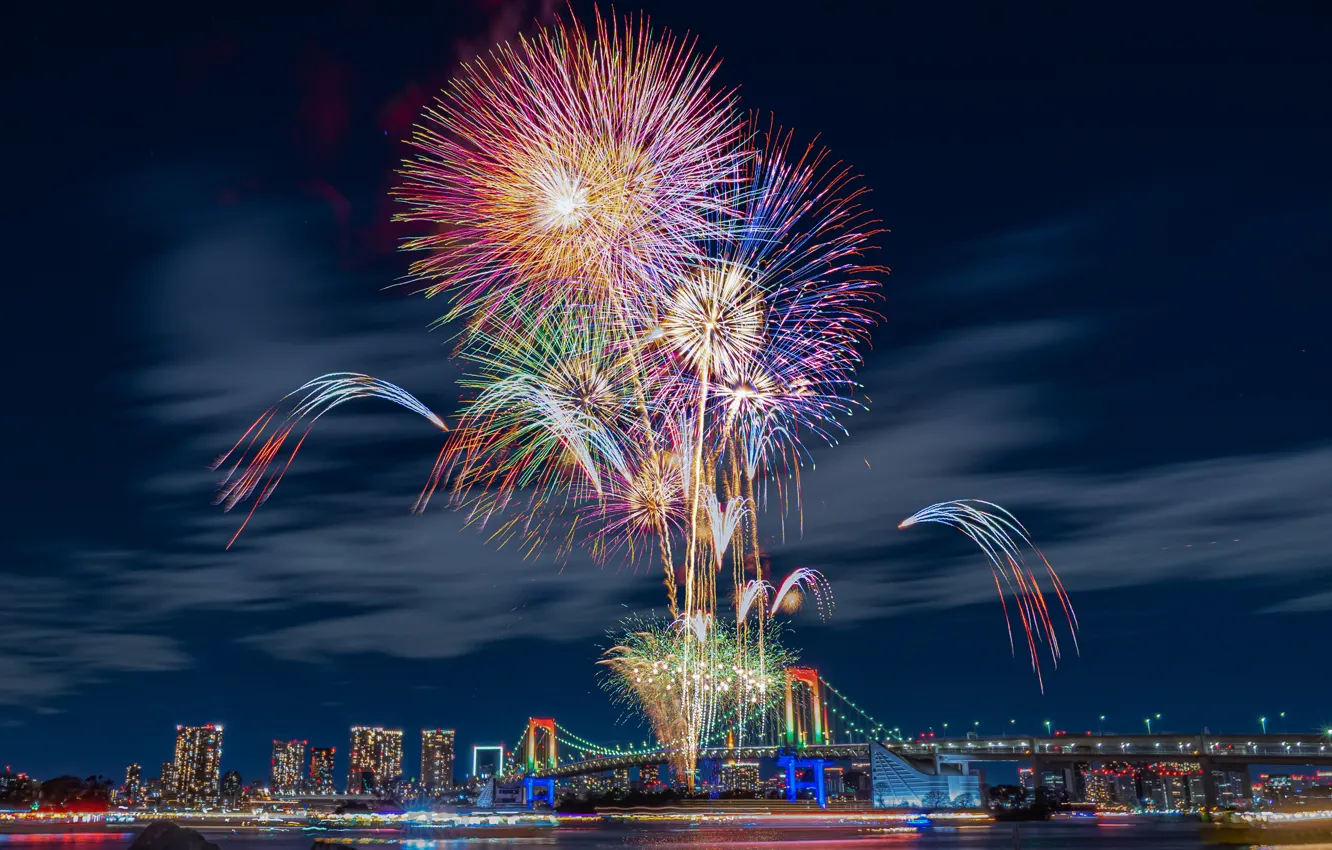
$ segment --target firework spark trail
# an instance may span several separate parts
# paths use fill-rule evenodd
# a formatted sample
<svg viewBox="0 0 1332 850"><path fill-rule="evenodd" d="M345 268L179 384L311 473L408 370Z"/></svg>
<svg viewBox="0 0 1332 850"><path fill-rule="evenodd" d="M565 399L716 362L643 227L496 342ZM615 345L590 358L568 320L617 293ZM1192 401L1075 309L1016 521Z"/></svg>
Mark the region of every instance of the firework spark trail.
<svg viewBox="0 0 1332 850"><path fill-rule="evenodd" d="M257 507L267 501L282 479L312 428L319 418L346 402L362 398L382 398L420 415L443 432L449 431L443 420L412 395L394 384L359 373L329 373L306 383L283 398L283 402L292 401L290 410L278 420L278 413L282 404L268 410L252 424L232 448L217 458L210 466L215 470L220 468L234 455L236 459L219 483L219 490L215 502L228 511L258 493L248 515L228 544L228 549L244 528ZM302 425L304 431L279 471L271 468L289 437ZM276 421L276 427L254 451L255 444Z"/></svg>
<svg viewBox="0 0 1332 850"><path fill-rule="evenodd" d="M1057 634L1037 576L1028 566L1022 553L1023 548L1029 549L1041 559L1065 615L1076 652L1078 648L1076 615L1063 585L1048 560L1032 541L1027 529L1007 510L996 504L981 500L956 500L929 505L898 524L901 530L926 521L955 527L978 545L989 561L1004 612L1011 647L1015 650L1005 588L1014 595L1019 620L1024 631L1032 666L1043 689L1043 680L1037 643L1048 643L1052 661L1057 666L1061 653Z"/></svg>
<svg viewBox="0 0 1332 850"><path fill-rule="evenodd" d="M749 612L757 602L758 608L753 610L761 610L765 608L772 588L769 583L760 579L753 579L746 584L736 607L737 622L742 622L746 620Z"/></svg>
<svg viewBox="0 0 1332 850"><path fill-rule="evenodd" d="M774 617L782 609L784 603L790 604L790 600L797 597L790 595L803 589L815 597L820 617L825 621L833 606L831 592L828 582L819 571L803 567L795 570L782 582L774 596L769 615Z"/></svg>
<svg viewBox="0 0 1332 850"><path fill-rule="evenodd" d="M713 550L716 568L721 569L726 551L741 521L748 512L743 497L735 496L722 508L715 491L709 489L705 495L705 505L712 535Z"/></svg>

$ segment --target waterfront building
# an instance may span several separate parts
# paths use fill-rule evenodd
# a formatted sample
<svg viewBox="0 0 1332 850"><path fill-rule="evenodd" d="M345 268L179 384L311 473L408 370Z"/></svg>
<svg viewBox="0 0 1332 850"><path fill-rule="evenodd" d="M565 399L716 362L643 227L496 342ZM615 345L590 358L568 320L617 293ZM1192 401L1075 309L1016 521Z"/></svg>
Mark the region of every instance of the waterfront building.
<svg viewBox="0 0 1332 850"><path fill-rule="evenodd" d="M1035 788L1035 778L1034 769L1027 767L1019 768L1018 774L1020 786L1029 794L1033 793Z"/></svg>
<svg viewBox="0 0 1332 850"><path fill-rule="evenodd" d="M895 753L880 744L871 742L871 760L872 804L874 808L913 808L920 807L937 808L970 807L980 805L980 776L969 773L962 775L931 775L922 773Z"/></svg>
<svg viewBox="0 0 1332 850"><path fill-rule="evenodd" d="M721 765L719 769L719 783L722 791L740 794L757 794L760 784L759 763L755 761L751 762L730 761Z"/></svg>
<svg viewBox="0 0 1332 850"><path fill-rule="evenodd" d="M447 729L422 730L421 767L420 780L424 793L431 796L436 796L450 792L453 786L453 773L455 730Z"/></svg>
<svg viewBox="0 0 1332 850"><path fill-rule="evenodd" d="M293 795L303 792L307 741L302 740L279 741L274 739L272 750L269 788L274 795Z"/></svg>
<svg viewBox="0 0 1332 850"><path fill-rule="evenodd" d="M1132 772L1114 774L1111 779L1111 799L1115 805L1128 808L1134 808L1140 805L1140 795L1138 789L1137 776Z"/></svg>
<svg viewBox="0 0 1332 850"><path fill-rule="evenodd" d="M640 766L639 773L640 784L643 790L651 792L660 790L663 786L662 775L662 765L654 764Z"/></svg>
<svg viewBox="0 0 1332 850"><path fill-rule="evenodd" d="M233 809L239 807L244 790L241 775L235 770L229 770L222 775L219 784L219 795L224 806Z"/></svg>
<svg viewBox="0 0 1332 850"><path fill-rule="evenodd" d="M1102 770L1085 770L1083 776L1083 782L1085 790L1086 802L1092 803L1103 806L1113 803L1111 775Z"/></svg>
<svg viewBox="0 0 1332 850"><path fill-rule="evenodd" d="M630 774L629 767L614 769L611 774L611 790L617 793L626 793L631 790Z"/></svg>
<svg viewBox="0 0 1332 850"><path fill-rule="evenodd" d="M1189 776L1171 773L1162 773L1147 769L1142 776L1143 799L1148 806L1157 811L1183 811L1189 808Z"/></svg>
<svg viewBox="0 0 1332 850"><path fill-rule="evenodd" d="M335 748L312 748L309 772L309 793L323 795L332 795L336 793L334 760L335 756Z"/></svg>
<svg viewBox="0 0 1332 850"><path fill-rule="evenodd" d="M845 795L846 791L846 785L844 779L844 771L842 767L838 766L826 766L824 769L824 777L826 794L831 797L841 797Z"/></svg>
<svg viewBox="0 0 1332 850"><path fill-rule="evenodd" d="M174 760L171 767L172 789L176 798L185 803L203 803L217 801L219 794L219 772L224 728L216 723L195 727L178 726Z"/></svg>
<svg viewBox="0 0 1332 850"><path fill-rule="evenodd" d="M1077 781L1079 777L1073 768L1048 768L1042 771L1042 783L1055 800L1070 802L1079 802L1083 798Z"/></svg>
<svg viewBox="0 0 1332 850"><path fill-rule="evenodd" d="M135 762L127 767L124 788L124 801L129 804L142 802L143 790L142 766Z"/></svg>
<svg viewBox="0 0 1332 850"><path fill-rule="evenodd" d="M1221 770L1213 769L1213 779L1217 788L1217 804L1226 808L1248 808L1252 806L1252 790L1247 771Z"/></svg>
<svg viewBox="0 0 1332 850"><path fill-rule="evenodd" d="M40 793L40 783L35 779L22 772L14 773L7 768L4 772L0 772L0 802L4 802L9 807L23 807L38 800Z"/></svg>
<svg viewBox="0 0 1332 850"><path fill-rule="evenodd" d="M352 727L348 780L348 793L378 793L386 790L388 782L402 775L402 730L387 730L382 727Z"/></svg>
<svg viewBox="0 0 1332 850"><path fill-rule="evenodd" d="M1205 800L1206 796L1204 778L1201 772L1192 773L1187 777L1188 795L1189 807L1196 810L1203 810L1206 806Z"/></svg>
<svg viewBox="0 0 1332 850"><path fill-rule="evenodd" d="M175 784L173 775L174 771L173 763L169 761L161 762L160 773L160 789L159 798L168 798L174 795Z"/></svg>

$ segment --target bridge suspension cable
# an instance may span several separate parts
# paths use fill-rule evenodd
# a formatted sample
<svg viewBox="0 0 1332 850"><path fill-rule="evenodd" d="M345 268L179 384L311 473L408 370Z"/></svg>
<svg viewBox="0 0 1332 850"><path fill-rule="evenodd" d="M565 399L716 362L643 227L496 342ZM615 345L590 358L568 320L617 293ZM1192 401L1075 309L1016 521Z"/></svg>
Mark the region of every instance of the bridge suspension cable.
<svg viewBox="0 0 1332 850"><path fill-rule="evenodd" d="M839 720L841 726L863 736L868 740L903 739L895 728L886 726L862 709L833 686L820 675L819 680L828 693L832 694L845 706L849 707L854 714L848 712L837 704L829 701L827 707L830 714Z"/></svg>
<svg viewBox="0 0 1332 850"><path fill-rule="evenodd" d="M570 749L584 753L588 753L612 756L630 756L662 751L661 745L654 743L647 743L641 748L626 748L597 744L575 734L557 722L555 725L558 733L557 740Z"/></svg>

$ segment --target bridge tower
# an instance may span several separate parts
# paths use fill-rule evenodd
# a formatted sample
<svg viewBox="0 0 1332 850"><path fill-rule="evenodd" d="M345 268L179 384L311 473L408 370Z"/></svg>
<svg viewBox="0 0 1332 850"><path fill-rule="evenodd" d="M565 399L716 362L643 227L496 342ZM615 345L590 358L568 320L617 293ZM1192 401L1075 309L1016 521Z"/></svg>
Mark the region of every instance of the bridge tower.
<svg viewBox="0 0 1332 850"><path fill-rule="evenodd" d="M815 668L793 667L785 670L786 700L785 704L786 746L793 749L813 744L827 744L824 726L823 703L819 676ZM797 690L801 685L807 690L810 721L809 726L805 727L804 716L797 713ZM807 735L799 734L807 729Z"/></svg>
<svg viewBox="0 0 1332 850"><path fill-rule="evenodd" d="M786 699L785 708L785 748L777 760L779 766L785 770L787 798L789 802L795 802L801 790L814 790L819 807L827 806L824 769L826 765L826 759L802 757L798 751L807 746L827 744L824 720L823 699L819 676L815 668L793 667L785 670ZM807 726L804 714L798 711L797 691L803 688L807 693L809 721ZM813 773L810 779L801 778L806 771Z"/></svg>
<svg viewBox="0 0 1332 850"><path fill-rule="evenodd" d="M535 808L539 796L543 797L545 802L553 808L555 804L555 778L539 778L534 775L541 770L551 770L557 767L556 726L554 718L542 718L530 717L526 734L526 775L524 779L526 801L529 809ZM539 746L539 736L543 739Z"/></svg>

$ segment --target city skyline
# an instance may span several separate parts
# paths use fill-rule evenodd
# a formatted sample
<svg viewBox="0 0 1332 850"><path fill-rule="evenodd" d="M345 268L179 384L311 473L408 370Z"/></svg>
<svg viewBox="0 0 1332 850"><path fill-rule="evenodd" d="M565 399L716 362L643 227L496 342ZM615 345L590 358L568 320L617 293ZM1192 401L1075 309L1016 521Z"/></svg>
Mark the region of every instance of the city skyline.
<svg viewBox="0 0 1332 850"><path fill-rule="evenodd" d="M273 741L269 770L265 773L248 773L222 761L222 724L207 724L200 727L176 726L174 760L161 762L160 777L144 776L140 762L129 763L119 775L125 776L120 788L132 799L145 799L151 787L190 799L206 799L220 794L219 777L236 771L247 788L266 788L273 794L293 796L364 793L357 758L362 769L376 773L375 794L387 793L389 780L401 778L415 784L424 794L440 795L471 776L466 763L458 764L455 754L456 730L422 728L418 762L402 746L405 730L358 725L348 729L352 743L343 773L334 747L308 747L308 740ZM982 731L980 722L956 724L951 731L946 723L939 724L941 736L931 728L901 735L907 741L957 740L1026 737L1032 739L1073 740L1094 734L1131 739L1141 736L1152 718L1144 718L1139 729L1116 730L1099 717L1102 729L1069 732L1051 723L1034 730L1017 728L1015 720ZM1270 729L1258 733L1318 745L1332 752L1332 725L1315 730L1279 729L1276 722L1287 719L1276 715ZM1012 761L989 766L1000 783L1030 784L1031 768L1018 768ZM1158 727L1154 732L1162 738L1192 738L1197 733ZM504 745L505 758L521 762L524 752L510 743ZM744 760L731 762L728 771L760 764ZM43 775L11 764L4 769L30 775ZM396 764L399 772L382 776L373 768L377 763L387 772ZM1095 769L1090 772L1110 776L1111 790L1116 771ZM279 784L278 778L300 777L294 784ZM642 782L652 784L655 771L644 775ZM364 751L357 757L350 755L359 742ZM564 749L560 759L580 759ZM1051 779L1058 788L1073 780ZM419 774L405 768L410 764L420 764ZM1230 730L1225 733L1244 735L1244 730ZM1062 767L1063 775L1072 776L1070 770ZM1232 780L1222 779L1222 789ZM446 776L447 782L431 781ZM494 749L490 743L480 748Z"/></svg>
<svg viewBox="0 0 1332 850"><path fill-rule="evenodd" d="M800 144L817 135L864 176L885 234L883 318L858 379L868 400L837 450L810 447L800 514L763 541L772 576L811 566L828 576L836 604L826 625L809 609L791 622L800 656L886 722L909 731L1106 728L1312 732L1332 726L1332 684L1308 661L1332 611L1332 442L1324 322L1332 189L1327 118L1313 108L1332 77L1321 65L1296 74L1283 64L1315 30L1292 18L1275 37L1167 11L1152 33L1113 21L1073 50L1058 21L966 19L863 3L825 22L650 0L639 5L661 26L692 32L726 58L718 80L795 127ZM206 468L255 414L312 373L361 368L416 388L447 417L457 401L446 333L424 334L438 306L389 285L405 272L388 194L411 122L460 61L518 33L542 3L503 5L444 4L406 28L347 5L318 24L279 8L264 39L232 8L155 21L98 9L72 22L30 9L32 91L83 92L92 78L133 98L92 102L73 117L67 96L34 98L28 132L4 140L13 162L79 162L79 170L20 169L18 192L33 199L16 235L15 279L47 282L16 288L12 362L31 364L30 391L0 422L14 455L0 505L16 530L0 542L0 759L34 776L155 774L179 761L187 785L211 788L227 770L270 779L276 740L335 750L337 787L350 779L351 727L369 720L406 733L399 767L416 772L416 729L456 729L454 768L474 744L514 743L527 716L553 716L629 746L647 736L599 691L597 663L618 618L662 608L657 574L499 549L441 505L409 517L438 435L368 404L329 424L232 549L236 521L209 506L216 475ZM1037 685L1005 640L985 565L957 534L896 531L896 523L926 503L976 495L1015 510L1065 581L1078 615L1080 645ZM216 766L207 741L170 738L179 723L219 724Z"/></svg>

